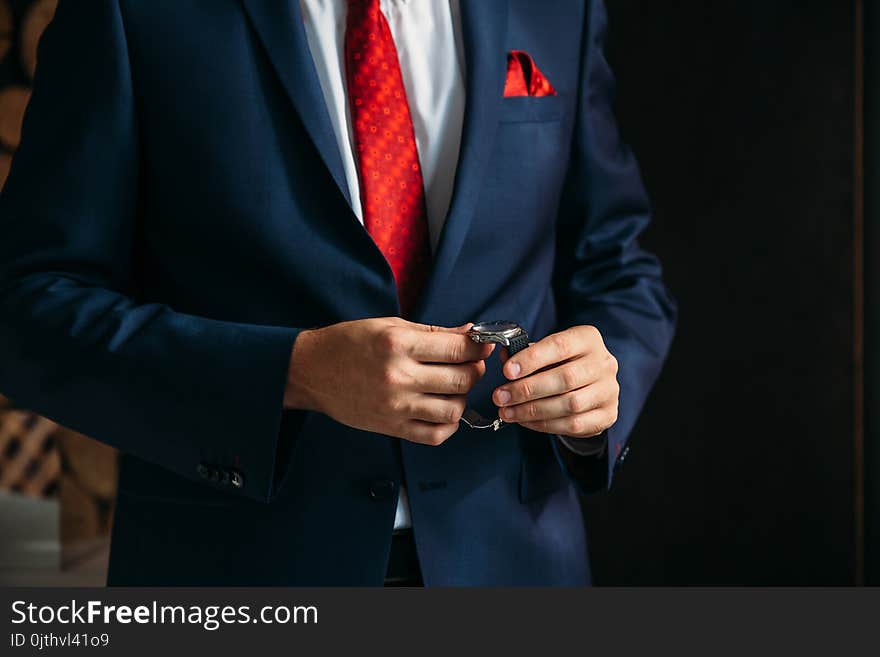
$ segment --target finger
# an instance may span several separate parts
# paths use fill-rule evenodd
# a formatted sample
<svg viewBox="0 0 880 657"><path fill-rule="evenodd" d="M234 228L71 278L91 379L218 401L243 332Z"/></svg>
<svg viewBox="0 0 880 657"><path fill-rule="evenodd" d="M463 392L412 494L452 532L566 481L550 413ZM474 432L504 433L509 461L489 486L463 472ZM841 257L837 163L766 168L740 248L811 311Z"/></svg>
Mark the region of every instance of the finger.
<svg viewBox="0 0 880 657"><path fill-rule="evenodd" d="M466 395L481 378L485 374L486 368L485 363L480 361L458 365L435 364L429 365L423 364L417 365L413 373L414 379L414 389L421 393L456 395Z"/></svg>
<svg viewBox="0 0 880 657"><path fill-rule="evenodd" d="M487 359L492 352L494 345L476 343L464 334L458 334L450 332L436 331L438 332L413 334L409 347L408 353L413 359L425 363L463 363Z"/></svg>
<svg viewBox="0 0 880 657"><path fill-rule="evenodd" d="M472 322L468 322L464 324L456 327L449 327L431 326L432 331L441 332L460 333L466 333L475 324Z"/></svg>
<svg viewBox="0 0 880 657"><path fill-rule="evenodd" d="M413 402L407 414L410 419L418 420L440 424L457 424L461 419L466 407L466 396L419 395Z"/></svg>
<svg viewBox="0 0 880 657"><path fill-rule="evenodd" d="M549 420L542 420L519 423L524 427L541 432L574 437L589 437L598 436L616 422L616 412L605 407L582 414Z"/></svg>
<svg viewBox="0 0 880 657"><path fill-rule="evenodd" d="M591 343L599 334L595 328L585 326L568 329L564 331L552 334L517 353L506 362L503 372L508 379L514 379L527 376L541 369L586 354L590 349Z"/></svg>
<svg viewBox="0 0 880 657"><path fill-rule="evenodd" d="M561 394L587 386L599 380L601 372L590 363L589 359L580 358L500 386L493 392L493 400L497 406L501 407L521 404L525 402Z"/></svg>
<svg viewBox="0 0 880 657"><path fill-rule="evenodd" d="M596 384L562 394L512 406L501 408L499 412L501 419L511 422L532 422L540 420L551 420L581 414L599 408L613 400L616 394L615 386L608 384Z"/></svg>
<svg viewBox="0 0 880 657"><path fill-rule="evenodd" d="M465 333L474 325L472 321L455 327L446 327L434 325L415 324L419 329L425 332L436 332L459 333Z"/></svg>
<svg viewBox="0 0 880 657"><path fill-rule="evenodd" d="M405 424L403 438L415 443L432 446L438 446L442 444L454 434L459 428L459 424L436 424L417 420L413 420Z"/></svg>

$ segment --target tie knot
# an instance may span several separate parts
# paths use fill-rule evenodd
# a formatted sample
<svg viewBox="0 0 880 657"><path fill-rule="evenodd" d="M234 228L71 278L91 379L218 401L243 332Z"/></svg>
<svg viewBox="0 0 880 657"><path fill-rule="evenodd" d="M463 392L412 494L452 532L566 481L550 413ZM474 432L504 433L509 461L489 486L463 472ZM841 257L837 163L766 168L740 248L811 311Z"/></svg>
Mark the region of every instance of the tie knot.
<svg viewBox="0 0 880 657"><path fill-rule="evenodd" d="M348 0L348 4L350 9L365 10L372 10L379 11L380 0Z"/></svg>
<svg viewBox="0 0 880 657"><path fill-rule="evenodd" d="M349 30L361 31L365 35L373 32L381 22L381 15L380 0L348 0L348 10L346 22Z"/></svg>

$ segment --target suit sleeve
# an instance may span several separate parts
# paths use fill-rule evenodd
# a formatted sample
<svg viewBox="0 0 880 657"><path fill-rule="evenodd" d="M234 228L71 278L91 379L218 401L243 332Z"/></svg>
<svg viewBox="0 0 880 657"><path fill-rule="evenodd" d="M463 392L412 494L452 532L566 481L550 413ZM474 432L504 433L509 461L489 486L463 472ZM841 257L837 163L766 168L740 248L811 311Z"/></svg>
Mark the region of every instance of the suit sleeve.
<svg viewBox="0 0 880 657"><path fill-rule="evenodd" d="M281 469L275 465L288 363L298 329L224 322L180 313L163 304L137 302L132 279L137 228L141 149L139 144L136 105L123 20L117 0L61 1L55 19L46 32L39 50L40 66L24 126L22 143L0 201L0 390L17 403L118 448L197 481L206 481L197 471L202 461L237 468L245 483L235 493L268 502L277 488Z"/></svg>
<svg viewBox="0 0 880 657"><path fill-rule="evenodd" d="M598 328L609 350L619 361L620 402L617 422L606 432L607 448L598 456L581 456L565 448L558 439L553 441L557 457L565 470L586 493L609 488L615 466L646 399L662 367L673 336L676 314L676 304L664 285L659 261L640 247L637 239L650 222L650 207L637 164L630 150L622 143L612 110L615 80L603 53L607 19L602 0L593 0L586 12L577 117L569 169L558 218L558 243L554 287L559 309L559 329L588 324Z"/></svg>

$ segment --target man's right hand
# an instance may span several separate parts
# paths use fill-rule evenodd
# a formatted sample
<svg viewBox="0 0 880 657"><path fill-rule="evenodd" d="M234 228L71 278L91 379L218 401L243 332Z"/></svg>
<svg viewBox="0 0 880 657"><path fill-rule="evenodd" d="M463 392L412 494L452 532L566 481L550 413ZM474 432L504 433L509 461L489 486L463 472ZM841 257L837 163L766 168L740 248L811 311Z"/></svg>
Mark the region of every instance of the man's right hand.
<svg viewBox="0 0 880 657"><path fill-rule="evenodd" d="M284 402L286 408L319 411L348 426L429 445L440 445L458 429L460 419L466 407L466 395L485 373L485 360L492 352L494 344L476 344L466 334L471 324L451 329L414 323L394 317L350 321L301 332L292 351Z"/></svg>

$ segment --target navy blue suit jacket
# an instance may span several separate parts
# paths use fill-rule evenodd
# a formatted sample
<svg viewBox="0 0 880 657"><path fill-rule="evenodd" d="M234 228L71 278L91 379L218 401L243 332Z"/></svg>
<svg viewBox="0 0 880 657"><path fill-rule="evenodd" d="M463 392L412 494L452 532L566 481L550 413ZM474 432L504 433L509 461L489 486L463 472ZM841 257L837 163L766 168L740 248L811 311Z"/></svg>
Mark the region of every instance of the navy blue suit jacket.
<svg viewBox="0 0 880 657"><path fill-rule="evenodd" d="M483 318L512 318L537 339L569 325L595 324L620 364L620 410L603 457L570 458L551 437L515 426L496 433L461 430L440 447L421 446L345 427L320 414L281 411L290 352L300 330L351 319L399 314L392 272L349 206L343 168L295 0L177 0L172 8L136 0L63 1L40 46L40 65L22 143L0 202L0 390L21 404L124 451L111 555L110 584L379 585L383 582L399 485L405 475L426 585L589 584L586 538L577 493L605 489L670 344L675 312L657 261L636 243L649 221L649 206L633 156L621 143L611 110L613 79L602 51L606 18L600 1L461 0L467 91L462 147L451 207L416 321L450 326ZM558 92L558 96L503 98L507 53L513 48L530 53ZM489 373L472 393L472 404L492 414L490 392L501 382L500 367L490 364ZM209 477L233 468L244 477L241 489Z"/></svg>

